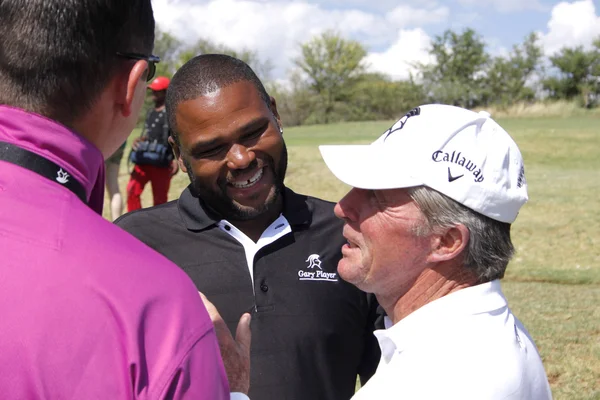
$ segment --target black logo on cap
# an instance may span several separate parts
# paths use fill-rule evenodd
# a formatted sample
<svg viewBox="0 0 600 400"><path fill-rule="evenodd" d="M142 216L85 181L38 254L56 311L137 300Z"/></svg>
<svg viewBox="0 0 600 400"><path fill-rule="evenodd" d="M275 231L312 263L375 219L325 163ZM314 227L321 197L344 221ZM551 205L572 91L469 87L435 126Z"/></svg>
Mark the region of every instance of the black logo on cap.
<svg viewBox="0 0 600 400"><path fill-rule="evenodd" d="M410 111L390 128L385 132L383 133L387 136L385 136L384 141L393 133L398 131L402 129L405 125L409 117L416 116L420 115L420 107L416 107Z"/></svg>
<svg viewBox="0 0 600 400"><path fill-rule="evenodd" d="M456 176L452 176L449 166L448 169L448 182L452 182L464 176L464 174Z"/></svg>
<svg viewBox="0 0 600 400"><path fill-rule="evenodd" d="M479 183L484 181L484 177L482 169L475 164L475 162L462 155L462 152L458 151L446 152L443 150L438 150L433 152L431 157L433 161L437 163L442 162L448 163L455 164L462 167L473 174L474 181ZM463 176L462 175L453 178L448 167L448 178L449 182L451 182Z"/></svg>
<svg viewBox="0 0 600 400"><path fill-rule="evenodd" d="M525 172L523 164L520 169L520 170L517 183L517 187L520 188L526 183Z"/></svg>

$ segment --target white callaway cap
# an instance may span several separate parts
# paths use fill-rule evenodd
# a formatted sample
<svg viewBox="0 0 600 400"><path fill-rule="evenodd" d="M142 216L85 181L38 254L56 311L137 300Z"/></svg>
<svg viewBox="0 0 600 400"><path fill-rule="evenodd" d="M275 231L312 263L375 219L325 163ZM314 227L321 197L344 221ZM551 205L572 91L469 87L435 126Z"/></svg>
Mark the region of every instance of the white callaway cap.
<svg viewBox="0 0 600 400"><path fill-rule="evenodd" d="M484 112L479 113L453 106L433 104L416 107L398 121L371 145L325 145L319 147L327 166L338 179L351 186L364 189L388 189L412 187L424 185L436 190L475 211L496 220L511 223L515 220L520 208L528 200L522 155L510 135Z"/></svg>

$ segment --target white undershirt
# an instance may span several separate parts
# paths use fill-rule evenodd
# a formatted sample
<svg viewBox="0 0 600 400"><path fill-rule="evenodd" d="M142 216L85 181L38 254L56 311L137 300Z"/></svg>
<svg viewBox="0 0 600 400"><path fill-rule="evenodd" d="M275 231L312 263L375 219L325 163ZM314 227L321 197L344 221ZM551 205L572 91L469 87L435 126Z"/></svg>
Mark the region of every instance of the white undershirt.
<svg viewBox="0 0 600 400"><path fill-rule="evenodd" d="M254 285L253 272L254 258L257 252L262 248L272 243L291 232L291 228L286 218L281 214L262 234L258 241L256 243L236 227L226 220L219 221L217 225L222 230L237 240L244 248L248 268L252 283L253 290L254 292Z"/></svg>
<svg viewBox="0 0 600 400"><path fill-rule="evenodd" d="M253 293L254 291L254 285L253 272L254 258L257 252L262 248L274 242L280 238L291 232L291 228L286 218L281 214L262 234L256 243L236 227L226 220L219 221L217 225L220 229L234 238L244 247L248 268L252 283ZM237 392L232 392L230 396L230 400L247 400L248 398L245 394Z"/></svg>

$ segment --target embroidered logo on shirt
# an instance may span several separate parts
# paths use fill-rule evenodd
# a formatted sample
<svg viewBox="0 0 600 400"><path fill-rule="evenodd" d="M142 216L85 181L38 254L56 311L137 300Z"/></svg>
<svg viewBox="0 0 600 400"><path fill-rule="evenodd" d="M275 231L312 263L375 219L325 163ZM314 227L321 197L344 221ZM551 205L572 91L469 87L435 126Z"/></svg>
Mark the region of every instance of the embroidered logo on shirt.
<svg viewBox="0 0 600 400"><path fill-rule="evenodd" d="M326 281L337 282L337 273L323 271L321 265L320 255L316 254L311 254L305 261L309 265L303 270L298 271L299 280Z"/></svg>
<svg viewBox="0 0 600 400"><path fill-rule="evenodd" d="M55 180L62 184L66 184L68 182L69 178L70 177L68 173L62 170L62 167L58 172L58 174Z"/></svg>
<svg viewBox="0 0 600 400"><path fill-rule="evenodd" d="M321 262L320 257L318 254L311 254L306 261L306 262L310 263L309 264L307 268L312 269L316 266L317 267L322 270L321 266Z"/></svg>

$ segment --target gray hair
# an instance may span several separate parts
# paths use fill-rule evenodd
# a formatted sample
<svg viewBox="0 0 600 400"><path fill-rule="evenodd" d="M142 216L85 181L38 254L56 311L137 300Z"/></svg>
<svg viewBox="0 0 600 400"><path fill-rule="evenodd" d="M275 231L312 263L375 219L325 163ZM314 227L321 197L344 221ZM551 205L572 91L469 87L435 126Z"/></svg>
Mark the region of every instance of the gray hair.
<svg viewBox="0 0 600 400"><path fill-rule="evenodd" d="M463 225L470 231L470 238L464 254L464 266L477 274L479 284L502 278L509 262L514 253L514 249L510 236L510 224L494 220L470 209L450 198L430 188L423 186L409 188L409 195L423 213L426 219L426 224L415 228L415 234L424 235L437 231L441 228L450 228L459 224Z"/></svg>

